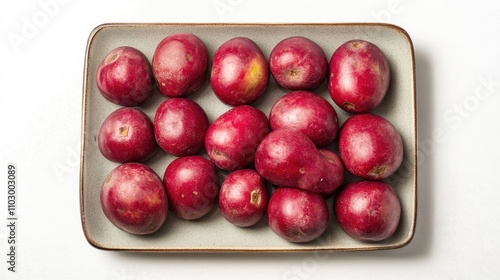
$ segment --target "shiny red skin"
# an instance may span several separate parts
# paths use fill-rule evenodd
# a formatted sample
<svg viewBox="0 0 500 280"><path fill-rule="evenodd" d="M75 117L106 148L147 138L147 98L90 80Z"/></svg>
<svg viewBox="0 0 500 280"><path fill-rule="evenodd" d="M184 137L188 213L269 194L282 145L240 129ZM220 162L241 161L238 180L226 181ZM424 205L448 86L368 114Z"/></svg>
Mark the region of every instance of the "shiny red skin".
<svg viewBox="0 0 500 280"><path fill-rule="evenodd" d="M249 227L254 225L260 221L264 215L266 211L269 198L269 195L265 180L253 169L241 169L231 172L225 179L221 186L218 200L221 213L226 220L235 225L241 227Z"/></svg>
<svg viewBox="0 0 500 280"><path fill-rule="evenodd" d="M154 133L153 123L145 113L136 108L123 107L114 111L105 119L100 128L98 136L98 146L100 151L104 157L111 161L120 163L129 162L141 162L147 160L156 152L157 146Z"/></svg>
<svg viewBox="0 0 500 280"><path fill-rule="evenodd" d="M269 131L269 127L267 117L263 112L256 108L249 105L240 105L229 110L219 116L209 127L205 139L205 147L209 157L219 168L228 171L232 171L244 168L251 164L254 160L256 148Z"/></svg>
<svg viewBox="0 0 500 280"><path fill-rule="evenodd" d="M274 78L279 85L290 90L313 90L319 87L326 79L328 70L328 62L325 54L322 48L315 42L307 38L299 36L293 36L282 40L274 47L270 54L269 60L270 70Z"/></svg>
<svg viewBox="0 0 500 280"><path fill-rule="evenodd" d="M154 120L154 131L157 143L164 151L178 157L192 155L199 153L204 148L204 143L205 135L209 125L209 121L206 113L200 105L190 99L184 98L171 98L162 102L157 109Z"/></svg>
<svg viewBox="0 0 500 280"><path fill-rule="evenodd" d="M192 33L186 33L178 32L170 35L161 40L155 50L152 61L152 69L159 89L166 97L185 97L193 93L201 87L208 75L208 70L209 60L207 47L201 39Z"/></svg>
<svg viewBox="0 0 500 280"><path fill-rule="evenodd" d="M332 197L335 192L343 185L345 178L345 169L341 159L338 155L331 151L326 149L320 149L319 152L325 163L325 171L324 180L321 180L316 184L315 191L320 193L326 198Z"/></svg>
<svg viewBox="0 0 500 280"><path fill-rule="evenodd" d="M339 128L338 117L334 107L324 98L310 91L293 91L284 95L277 100L271 109L269 116L270 128L274 130L281 128L287 128L299 130L308 136L314 142L316 146L321 148L326 147L332 143L337 136Z"/></svg>
<svg viewBox="0 0 500 280"><path fill-rule="evenodd" d="M168 200L164 186L160 178L152 169L145 165L140 163L125 163L118 166L109 173L101 188L100 195L101 206L104 213L113 225L121 229L130 233L141 235L153 233L159 229L164 223L168 214Z"/></svg>
<svg viewBox="0 0 500 280"><path fill-rule="evenodd" d="M380 181L358 181L347 184L343 187L334 198L334 212L341 227L348 235L355 239L370 242L376 242L384 240L393 235L399 225L401 212L401 206L399 198L394 189L389 185Z"/></svg>
<svg viewBox="0 0 500 280"><path fill-rule="evenodd" d="M270 77L269 65L266 58L258 45L250 39L245 37L235 37L222 44L216 51L213 57L210 82L215 95L224 103L233 106L250 104L257 100L264 93L268 86Z"/></svg>
<svg viewBox="0 0 500 280"><path fill-rule="evenodd" d="M255 167L259 174L271 183L277 186L284 187L295 187L307 190L315 190L317 182L323 179L325 175L325 163L314 143L304 134L297 130L286 129L282 128L271 132L263 139L257 149L255 156Z"/></svg>
<svg viewBox="0 0 500 280"><path fill-rule="evenodd" d="M215 165L209 160L199 155L193 155L191 156L181 157L174 160L168 165L165 171L163 180L169 200L170 208L175 214L179 218L187 220L193 220L201 218L210 212L214 207L218 199L219 187L219 183L218 174Z"/></svg>
<svg viewBox="0 0 500 280"><path fill-rule="evenodd" d="M373 180L381 180L390 176L398 169L402 162L404 154L402 138L398 130L384 117L368 113L353 116L347 119L341 127L339 138L339 150L341 158L347 170L351 173L364 179Z"/></svg>
<svg viewBox="0 0 500 280"><path fill-rule="evenodd" d="M98 66L96 77L98 89L107 100L118 105L130 107L140 106L144 104L149 100L153 93L154 83L154 79L149 61L145 55L139 50L135 48L127 46L122 46L114 49L108 53Z"/></svg>
<svg viewBox="0 0 500 280"><path fill-rule="evenodd" d="M329 210L325 199L320 194L294 188L286 188L280 187L272 194L268 204L267 216L269 225L273 232L282 238L291 242L300 243L308 242L317 238L323 234L327 228L329 221Z"/></svg>
<svg viewBox="0 0 500 280"><path fill-rule="evenodd" d="M333 54L330 60L328 89L331 97L336 104L345 111L352 113L364 113L369 112L378 106L384 98L389 87L391 77L390 66L386 57L382 51L374 44L363 40L351 40L341 45Z"/></svg>

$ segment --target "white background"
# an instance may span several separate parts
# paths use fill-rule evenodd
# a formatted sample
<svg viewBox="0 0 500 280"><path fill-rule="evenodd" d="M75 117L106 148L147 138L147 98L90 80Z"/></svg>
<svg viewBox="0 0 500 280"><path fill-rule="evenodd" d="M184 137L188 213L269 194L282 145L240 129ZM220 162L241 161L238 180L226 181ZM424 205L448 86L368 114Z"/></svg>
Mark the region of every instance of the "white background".
<svg viewBox="0 0 500 280"><path fill-rule="evenodd" d="M402 279L493 279L500 274L500 186L498 177L500 165L500 67L500 1L408 1L398 0L358 1L268 1L243 0L173 1L103 1L45 0L31 1L1 0L0 6L0 279L203 279L208 278L231 279ZM79 166L83 62L88 35L95 26L107 22L389 22L399 25L409 33L413 41L416 55L419 141L419 203L417 227L414 239L408 246L395 250L370 252L305 254L140 254L100 251L90 246L85 239L80 222L79 203ZM18 168L18 244L16 273L7 272L7 163L15 163Z"/></svg>

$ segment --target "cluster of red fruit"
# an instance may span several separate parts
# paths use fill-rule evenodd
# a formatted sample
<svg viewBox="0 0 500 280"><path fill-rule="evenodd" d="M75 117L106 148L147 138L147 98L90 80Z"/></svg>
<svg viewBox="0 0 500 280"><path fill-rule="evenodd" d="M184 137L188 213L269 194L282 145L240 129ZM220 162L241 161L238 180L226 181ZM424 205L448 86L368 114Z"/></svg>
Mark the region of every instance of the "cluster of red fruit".
<svg viewBox="0 0 500 280"><path fill-rule="evenodd" d="M390 83L390 68L386 57L378 47L364 40L352 40L339 46L328 61L322 48L312 40L298 36L286 38L275 46L267 59L257 44L247 37L236 37L222 44L214 53L210 71L208 50L203 41L191 33L177 33L166 37L157 45L151 63L141 51L127 46L115 48L103 59L97 70L97 87L106 99L123 107L110 114L102 124L98 137L99 149L105 158L121 164L106 177L101 190L101 204L106 216L116 226L133 234L149 234L159 229L166 219L169 209L179 218L189 220L200 219L218 204L224 219L240 227L249 227L259 222L266 213L270 228L280 237L293 242L307 242L315 239L325 232L329 222L328 198L333 197L334 214L343 230L353 238L366 241L380 241L392 236L399 223L401 208L399 199L393 188L382 181L396 171L403 159L403 146L400 134L387 119L369 112L382 102ZM209 74L211 88L220 101L233 107L210 123L204 108L188 97L199 89ZM274 103L268 116L252 104L265 92L272 76L280 87L290 90ZM154 154L158 147L176 157L167 167L162 180L152 169L142 163ZM138 108L150 99L156 85L167 98L157 108L153 121ZM352 114L340 128L336 112L332 104L314 92L326 80L331 99L342 109ZM361 179L345 184L345 170ZM328 149L337 137L340 156ZM227 172L227 177L220 183L219 170ZM267 182L276 187L271 194ZM200 155L204 149L207 156Z"/></svg>

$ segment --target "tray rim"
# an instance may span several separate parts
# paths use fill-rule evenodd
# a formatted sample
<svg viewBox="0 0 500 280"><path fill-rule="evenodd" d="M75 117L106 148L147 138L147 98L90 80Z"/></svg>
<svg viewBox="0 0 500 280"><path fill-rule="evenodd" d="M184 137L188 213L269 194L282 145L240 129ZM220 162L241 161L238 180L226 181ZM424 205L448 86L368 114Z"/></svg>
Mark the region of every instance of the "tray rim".
<svg viewBox="0 0 500 280"><path fill-rule="evenodd" d="M149 22L109 22L100 24L93 28L88 36L85 52L83 70L82 102L81 123L80 152L79 195L81 224L85 238L90 245L100 250L109 251L154 253L273 253L328 252L343 252L389 250L402 248L410 244L415 235L418 215L418 124L416 86L415 54L413 42L408 32L400 26L389 23L367 22L339 22L327 23L323 22L317 23L312 22L298 23L272 23L268 22L252 23L223 23L219 22L211 23ZM183 247L161 248L139 248L127 246L116 247L104 245L93 239L87 229L84 204L85 165L86 159L85 155L86 147L85 141L86 137L87 111L87 99L89 84L89 77L88 70L90 49L97 34L105 29L114 28L140 28L169 27L167 26L178 27L183 26L194 27L232 28L243 27L268 27L272 28L281 27L291 27L295 26L310 27L318 26L323 27L378 27L390 29L399 33L404 37L409 46L410 57L412 73L411 84L414 117L413 122L413 133L415 141L412 148L415 152L412 157L415 163L412 167L412 171L415 175L413 203L415 206L413 210L413 218L410 224L411 230L407 238L402 242L391 245L379 245L375 243L369 247L347 247L343 248L321 247L285 248L281 249L256 247L248 248L217 248L207 247L187 248Z"/></svg>

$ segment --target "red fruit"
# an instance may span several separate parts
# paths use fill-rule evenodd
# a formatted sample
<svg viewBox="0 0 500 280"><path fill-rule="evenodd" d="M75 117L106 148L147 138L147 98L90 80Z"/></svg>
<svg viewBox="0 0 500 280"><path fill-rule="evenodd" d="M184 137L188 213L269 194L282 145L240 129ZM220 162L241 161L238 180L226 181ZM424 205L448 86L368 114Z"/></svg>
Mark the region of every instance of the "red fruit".
<svg viewBox="0 0 500 280"><path fill-rule="evenodd" d="M163 180L167 193L172 211L181 219L190 220L198 219L209 213L213 208L216 202L219 191L218 176L217 170L211 161L201 156L195 155L190 156L181 157L174 160L169 164L165 171Z"/></svg>
<svg viewBox="0 0 500 280"><path fill-rule="evenodd" d="M340 131L339 142L339 149L342 160L347 170L351 173L362 178L370 180L380 180L386 178L391 175L398 169L402 162L403 158L403 144L401 136L394 126L386 118L372 114L367 113L353 116L345 121Z"/></svg>
<svg viewBox="0 0 500 280"><path fill-rule="evenodd" d="M329 211L325 199L319 194L299 189L291 188L278 188L272 195L269 201L268 208L268 222L270 227L277 235L286 240L293 242L309 242L319 237L326 229L328 225L329 215Z"/></svg>
<svg viewBox="0 0 500 280"><path fill-rule="evenodd" d="M312 92L306 91L294 91L280 97L276 102L271 109L269 117L271 130L275 130L281 128L287 128L299 130L305 134L319 147L325 147L331 144L338 134L339 127L337 114L333 106L326 100L320 96Z"/></svg>
<svg viewBox="0 0 500 280"><path fill-rule="evenodd" d="M331 151L324 149L320 149L319 152L325 163L325 175L323 176L324 180L320 180L317 184L313 190L314 190L320 193L326 198L331 197L342 185L345 179L345 169L341 160L339 156Z"/></svg>
<svg viewBox="0 0 500 280"><path fill-rule="evenodd" d="M249 104L258 99L265 91L268 85L270 75L268 63L264 55L258 45L250 39L245 37L236 37L226 42L219 47L214 54L211 72L211 86L216 96L223 102L229 105L234 106Z"/></svg>
<svg viewBox="0 0 500 280"><path fill-rule="evenodd" d="M163 224L167 217L168 211L168 202L165 189L161 180L155 172L145 165L138 163L125 163L117 167L111 171L103 183L100 194L101 205L105 215L112 223L119 228L130 233L143 235L152 233L158 230Z"/></svg>
<svg viewBox="0 0 500 280"><path fill-rule="evenodd" d="M164 38L157 46L154 53L152 61L153 72L160 90L166 97L184 97L191 94L200 88L208 74L208 51L203 41L192 33L174 33Z"/></svg>
<svg viewBox="0 0 500 280"><path fill-rule="evenodd" d="M145 113L135 108L123 107L114 111L105 119L100 128L98 136L98 146L103 156L112 161L121 163L126 162L140 162L149 158L155 153L157 146L154 133L153 123Z"/></svg>
<svg viewBox="0 0 500 280"><path fill-rule="evenodd" d="M97 70L97 86L102 95L109 101L122 106L132 107L142 105L149 100L153 93L154 81L149 61L143 53L137 49L126 46L114 48L100 63Z"/></svg>
<svg viewBox="0 0 500 280"><path fill-rule="evenodd" d="M304 134L297 130L286 129L282 128L271 132L263 139L257 149L255 156L255 167L259 174L271 183L281 187L296 187L307 190L315 188L317 182L321 180L325 174L325 163L313 142Z"/></svg>
<svg viewBox="0 0 500 280"><path fill-rule="evenodd" d="M344 186L335 197L334 202L334 211L340 225L345 232L350 236L358 240L375 242L384 240L393 235L399 225L401 210L400 201L397 194L391 186L381 181L360 181L350 183Z"/></svg>
<svg viewBox="0 0 500 280"><path fill-rule="evenodd" d="M231 171L246 167L253 162L255 156L255 152L261 140L266 136L269 131L267 116L263 112L256 108L249 105L241 105L231 109L220 116L210 125L206 134L205 143L205 147L209 157L218 167L224 170Z"/></svg>
<svg viewBox="0 0 500 280"><path fill-rule="evenodd" d="M224 218L232 224L242 227L249 227L259 222L266 211L269 197L267 187L264 179L253 169L240 169L229 174L221 186L218 200L221 212Z"/></svg>
<svg viewBox="0 0 500 280"><path fill-rule="evenodd" d="M278 84L285 88L293 90L313 90L320 86L326 78L328 70L328 62L325 54L322 48L315 42L307 38L299 36L294 36L282 40L274 47L270 55L269 62L271 72Z"/></svg>
<svg viewBox="0 0 500 280"><path fill-rule="evenodd" d="M330 76L328 84L329 93L334 102L345 111L353 113L364 113L370 111L379 105L385 96L389 87L391 74L389 64L383 52L375 44L362 40L351 40L341 45L333 54L330 61Z"/></svg>
<svg viewBox="0 0 500 280"><path fill-rule="evenodd" d="M161 103L156 112L154 120L154 131L157 143L164 151L178 157L192 155L196 154L201 151L204 146L205 135L209 125L208 117L202 107L192 100L184 98L173 98L165 100Z"/></svg>

